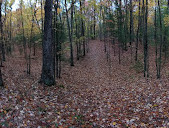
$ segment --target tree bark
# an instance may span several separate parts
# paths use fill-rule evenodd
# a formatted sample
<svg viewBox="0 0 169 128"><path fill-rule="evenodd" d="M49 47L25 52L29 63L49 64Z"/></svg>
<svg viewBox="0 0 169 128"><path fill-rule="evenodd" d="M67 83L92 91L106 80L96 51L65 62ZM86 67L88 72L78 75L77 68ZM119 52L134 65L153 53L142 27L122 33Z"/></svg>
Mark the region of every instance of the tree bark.
<svg viewBox="0 0 169 128"><path fill-rule="evenodd" d="M133 37L134 36L133 31L133 9L132 0L130 0L130 41L131 55L131 63L132 61L132 55L133 57L132 53L132 49Z"/></svg>
<svg viewBox="0 0 169 128"><path fill-rule="evenodd" d="M74 66L74 62L73 47L73 15L74 1L72 0L71 11L71 26L70 26L68 13L66 0L65 1L66 14L67 20L68 30L70 45L70 65L73 66Z"/></svg>
<svg viewBox="0 0 169 128"><path fill-rule="evenodd" d="M41 0L41 15L42 27L42 36L43 38L44 25L43 12L43 0Z"/></svg>
<svg viewBox="0 0 169 128"><path fill-rule="evenodd" d="M155 47L156 47L155 54L156 54L156 59L155 59L155 62L156 62L156 72L157 72L157 78L158 78L159 71L158 72L157 15L156 12L157 12L157 9L156 9L157 7L155 7L155 14L154 15L155 15L155 19L154 19L154 27L155 29L154 29L154 41L155 41ZM156 4L156 3L155 3ZM156 6L156 5L155 6Z"/></svg>
<svg viewBox="0 0 169 128"><path fill-rule="evenodd" d="M23 0L20 1L21 14L21 18L22 32L22 38L24 51L24 55L27 62L27 54L26 43L25 32L24 27L23 14Z"/></svg>
<svg viewBox="0 0 169 128"><path fill-rule="evenodd" d="M141 22L140 11L141 5L141 1L139 0L139 9L138 22L137 35L136 48L136 50L135 61L139 60L138 59L138 46L139 38L140 26Z"/></svg>
<svg viewBox="0 0 169 128"><path fill-rule="evenodd" d="M159 54L158 65L158 74L157 78L160 78L161 76L161 67L162 57L162 53L163 39L163 33L162 35L163 30L162 25L162 21L161 12L160 1L158 0L158 4L159 14L160 28L160 51L159 52L160 56Z"/></svg>
<svg viewBox="0 0 169 128"><path fill-rule="evenodd" d="M93 23L94 27L93 25L94 33L94 41L96 37L96 8L94 6L94 25Z"/></svg>
<svg viewBox="0 0 169 128"><path fill-rule="evenodd" d="M45 84L46 85L50 86L55 84L54 71L54 65L53 60L54 62L53 55L54 54L53 51L52 34L52 8L53 0L46 0L45 5L45 19L44 26L43 43L42 45L43 49L43 64L42 69L41 80L40 82Z"/></svg>
<svg viewBox="0 0 169 128"><path fill-rule="evenodd" d="M2 14L1 13L2 12L2 9L1 6L2 6L2 1L0 2L0 28L1 29L0 32L1 32L0 36L2 37L0 38L1 39L0 41L1 41L0 43L0 51L2 49L2 40L3 38L2 38L3 37L3 28L2 28ZM3 86L3 79L2 79L1 67L0 67L0 86ZM0 54L0 58L3 59L1 58L2 56L1 56L2 52L0 52L1 54ZM1 60L2 61L2 60Z"/></svg>
<svg viewBox="0 0 169 128"><path fill-rule="evenodd" d="M84 21L82 17L81 20L81 36L83 39L82 43L83 41L83 56L85 56L86 52L86 50L85 45L86 47L85 43L85 39L84 38L85 34L84 25ZM82 12L82 5L85 5L81 3L83 2L81 0L80 2L80 11L81 15L83 15Z"/></svg>
<svg viewBox="0 0 169 128"><path fill-rule="evenodd" d="M146 8L145 13L145 22L144 37L144 77L149 77L148 66L149 68L148 63L148 38L147 29L148 25L147 27L148 13L148 0L146 0L146 6L145 10Z"/></svg>
<svg viewBox="0 0 169 128"><path fill-rule="evenodd" d="M127 4L128 0L124 0L125 6L126 6L125 9L125 23L124 27L125 35L124 33L125 38L124 43L125 47L124 45L124 50L128 51L127 50L127 46L128 38L128 2Z"/></svg>

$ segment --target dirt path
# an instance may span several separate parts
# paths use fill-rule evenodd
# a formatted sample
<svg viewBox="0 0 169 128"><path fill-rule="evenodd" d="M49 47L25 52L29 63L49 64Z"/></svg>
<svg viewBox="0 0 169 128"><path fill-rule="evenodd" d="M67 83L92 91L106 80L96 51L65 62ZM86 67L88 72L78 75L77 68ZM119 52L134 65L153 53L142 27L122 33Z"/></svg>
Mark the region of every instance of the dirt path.
<svg viewBox="0 0 169 128"><path fill-rule="evenodd" d="M13 127L19 126L22 127L53 127L61 126L65 128L70 127L84 128L97 127L95 128L104 127L117 127L121 128L126 127L147 127L149 128L169 126L169 110L168 106L169 96L169 80L164 78L162 82L153 79L145 80L142 76L142 74L137 74L130 68L131 64L129 58L130 54L126 52L122 56L122 64L118 65L118 56L114 56L113 50L111 54L111 63L108 63L104 51L104 46L103 42L97 41L90 41L90 50L85 57L76 62L74 68L67 65L63 68L62 79L57 80L57 86L48 87L38 84L33 84L38 78L40 72L33 73L32 77L25 76L20 79L21 74L13 74L10 79L13 79L13 84L8 83L8 87L0 92L0 117L0 126ZM33 70L40 71L39 66L35 66ZM41 58L38 63L40 65Z"/></svg>
<svg viewBox="0 0 169 128"><path fill-rule="evenodd" d="M161 95L165 95L169 93L169 86L164 83L160 83L156 80L152 81L153 80L146 81L142 76L142 74L137 74L132 70L130 68L131 63L129 58L130 54L125 52L122 56L122 63L120 66L118 63L118 57L113 55L113 50L111 53L111 63L109 64L106 59L106 56L104 52L104 46L103 42L97 41L90 41L90 51L88 55L82 60L73 68L69 69L70 75L66 78L69 78L68 83L78 90L73 93L76 98L75 102L70 101L74 106L78 106L79 112L84 118L84 120L93 126L98 127L112 127L143 126L147 127L166 126L169 121L168 116L168 112L169 108L164 107L168 104L168 98ZM112 70L110 75L109 70ZM153 114L155 111L156 115ZM167 93L164 91L166 89ZM62 99L61 102L65 100Z"/></svg>

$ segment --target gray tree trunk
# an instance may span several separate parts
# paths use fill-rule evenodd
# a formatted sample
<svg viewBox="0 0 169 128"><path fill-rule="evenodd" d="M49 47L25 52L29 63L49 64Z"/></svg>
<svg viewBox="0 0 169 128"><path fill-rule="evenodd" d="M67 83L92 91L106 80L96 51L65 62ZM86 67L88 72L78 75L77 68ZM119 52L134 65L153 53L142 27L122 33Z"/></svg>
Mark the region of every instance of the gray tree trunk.
<svg viewBox="0 0 169 128"><path fill-rule="evenodd" d="M2 40L3 38L2 37L4 36L2 35L3 34L3 31L2 31L2 19L1 19L2 18L2 15L1 12L2 10L1 9L2 2L0 2L0 28L1 29L0 32L1 32L1 38L0 38L1 40L0 40L1 42L0 42L0 45L1 47L0 48L2 48ZM1 67L0 67L0 86L3 86L3 79L2 79ZM2 54L2 52L0 52ZM1 55L0 55L1 56ZM1 58L1 57L0 58Z"/></svg>
<svg viewBox="0 0 169 128"><path fill-rule="evenodd" d="M41 80L40 82L45 84L46 85L51 86L49 85L54 85L55 83L54 73L53 52L52 34L52 8L53 0L46 0L45 5L45 18L44 27L43 44L42 43L43 51L43 64L42 69Z"/></svg>

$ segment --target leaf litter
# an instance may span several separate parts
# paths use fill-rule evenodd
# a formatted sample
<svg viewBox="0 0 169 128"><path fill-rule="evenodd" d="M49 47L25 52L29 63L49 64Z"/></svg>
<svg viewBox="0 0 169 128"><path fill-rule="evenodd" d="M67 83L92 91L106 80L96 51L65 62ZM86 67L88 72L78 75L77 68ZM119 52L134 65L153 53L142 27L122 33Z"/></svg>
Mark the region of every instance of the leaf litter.
<svg viewBox="0 0 169 128"><path fill-rule="evenodd" d="M39 84L38 82L41 71L41 51L39 50L36 56L37 59L32 59L32 65L31 67L32 71L30 76L24 71L26 68L24 58L20 57L18 53L12 57L8 57L7 62L5 62L2 70L5 81L5 88L0 89L0 127L4 128L9 127L35 127L39 128L48 127L54 128L57 127L61 128L76 127L88 128L97 127L117 127L115 128L129 127L133 128L138 127L142 127L155 128L153 127L165 128L169 127L169 80L167 75L165 75L169 68L167 65L163 67L162 74L164 74L160 80L156 79L154 56L150 56L150 78L148 79L143 78L142 73L137 73L131 68L130 55L129 51L122 53L122 64L118 65L118 55L114 56L114 50L112 49L110 56L111 60L107 62L107 57L104 51L104 46L103 42L97 41L90 41L90 50L86 57L80 59L80 61L76 61L75 66L71 67L67 64L63 62L62 78L57 80L57 85L49 87Z"/></svg>

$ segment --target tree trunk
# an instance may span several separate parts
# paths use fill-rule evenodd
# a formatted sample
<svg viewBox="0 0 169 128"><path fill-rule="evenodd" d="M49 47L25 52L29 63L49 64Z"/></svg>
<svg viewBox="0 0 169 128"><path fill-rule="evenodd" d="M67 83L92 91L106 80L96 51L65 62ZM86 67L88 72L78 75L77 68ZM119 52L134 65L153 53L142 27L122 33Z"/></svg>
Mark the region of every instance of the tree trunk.
<svg viewBox="0 0 169 128"><path fill-rule="evenodd" d="M138 48L139 36L140 28L141 20L140 13L141 1L139 0L139 11L138 22L137 35L136 48L136 50L135 61L139 60L138 59Z"/></svg>
<svg viewBox="0 0 169 128"><path fill-rule="evenodd" d="M43 45L42 43L43 51L43 64L42 69L41 80L40 82L45 84L49 86L55 84L54 71L54 65L53 60L54 62L53 55L53 51L52 34L52 8L53 0L46 0L45 5L45 18L43 40Z"/></svg>
<svg viewBox="0 0 169 128"><path fill-rule="evenodd" d="M82 17L81 19L81 36L83 40L82 39L83 45L83 55L84 57L86 53L86 49L85 46L86 46L84 37L85 35L84 25L84 21ZM81 15L83 15L82 12L82 1L80 1L80 11Z"/></svg>
<svg viewBox="0 0 169 128"><path fill-rule="evenodd" d="M94 27L93 25L94 29L93 27L94 31L94 40L96 37L96 10L94 6Z"/></svg>
<svg viewBox="0 0 169 128"><path fill-rule="evenodd" d="M73 15L74 1L72 0L71 11L71 26L70 26L68 14L67 5L66 0L65 1L66 14L67 20L68 30L70 45L70 65L73 66L74 66L74 58L73 55L74 57L73 52Z"/></svg>
<svg viewBox="0 0 169 128"><path fill-rule="evenodd" d="M13 48L12 48L12 6L10 7L10 34L9 37L10 37L10 54L12 54L13 49L14 50L14 46L13 46ZM14 44L13 44L14 45Z"/></svg>
<svg viewBox="0 0 169 128"><path fill-rule="evenodd" d="M131 55L131 63L132 61L132 55L133 57L132 52L132 45L134 33L133 35L133 9L132 0L130 0L130 41Z"/></svg>
<svg viewBox="0 0 169 128"><path fill-rule="evenodd" d="M22 32L22 38L24 51L24 55L27 62L27 55L26 42L25 34L24 27L23 14L23 0L20 1L21 14L21 18Z"/></svg>
<svg viewBox="0 0 169 128"><path fill-rule="evenodd" d="M0 45L0 50L2 49L2 42L3 38L1 37L3 37L3 33L2 20L2 13L1 15L2 10L1 5L2 7L2 1L0 1L0 31L1 35L0 33L1 38L0 39L1 39L0 42L1 40ZM3 86L3 82L1 70L1 66L0 68L0 86ZM1 54L0 55L0 59L1 57L2 52L0 52Z"/></svg>
<svg viewBox="0 0 169 128"><path fill-rule="evenodd" d="M127 51L127 47L128 37L128 3L127 5L128 0L124 0L124 2L126 7L125 8L125 23L124 27L125 31L125 35L124 35L125 37L124 44L125 42L124 46L125 44L124 49L125 50Z"/></svg>
<svg viewBox="0 0 169 128"><path fill-rule="evenodd" d="M42 36L43 38L44 25L43 12L43 0L41 0L41 15L42 27Z"/></svg>
<svg viewBox="0 0 169 128"><path fill-rule="evenodd" d="M100 19L99 24L99 33L100 41L102 41L102 26L101 19ZM100 13L99 11L100 14L100 18L102 17L102 5L100 5ZM102 0L100 0L100 3L102 3Z"/></svg>
<svg viewBox="0 0 169 128"><path fill-rule="evenodd" d="M163 36L162 32L163 32L162 26L162 22L161 13L160 1L158 0L158 4L159 14L160 28L160 51L159 55L160 53L158 61L159 66L158 64L158 70L159 72L157 78L160 78L161 76L161 70L162 56L162 52L163 40Z"/></svg>
<svg viewBox="0 0 169 128"><path fill-rule="evenodd" d="M154 16L155 14L154 25L154 29L155 27L154 32L154 38L156 50L155 49L156 60L155 58L156 65L157 79L158 77L159 72L158 69L158 50L157 37L157 13L156 15L157 10L155 6L155 12Z"/></svg>
<svg viewBox="0 0 169 128"><path fill-rule="evenodd" d="M119 1L119 17L118 15L119 18L118 23L119 21L118 25L119 25L118 29L119 27L119 36L118 34L119 38L119 41L118 39L119 42L118 41L119 44L119 64L121 64L121 49L123 42L123 41L122 37L123 39L122 35L123 37L122 33L123 29L122 31L123 27L122 20L122 10L121 9L122 5L122 1L120 0Z"/></svg>
<svg viewBox="0 0 169 128"><path fill-rule="evenodd" d="M148 42L147 27L148 13L148 0L146 0L146 4L145 17L145 22L144 37L144 77L147 77L145 78L149 77L148 66L149 68L148 63Z"/></svg>
<svg viewBox="0 0 169 128"><path fill-rule="evenodd" d="M76 46L76 50L77 54L76 57L77 55L77 60L79 60L79 41L77 40L79 40L78 27L77 18L75 16L75 22L76 32L75 30L76 36L76 42L75 40ZM74 15L76 15L76 11L74 11Z"/></svg>

